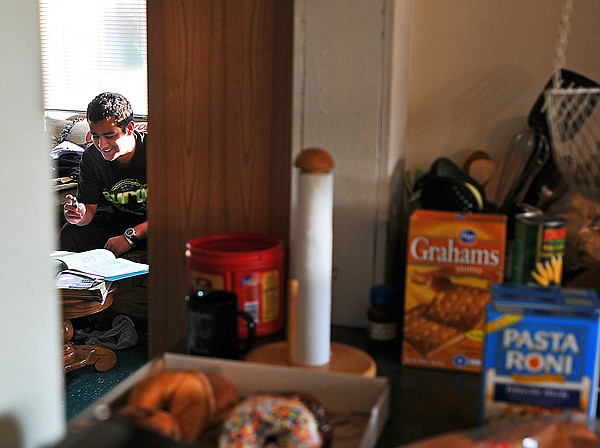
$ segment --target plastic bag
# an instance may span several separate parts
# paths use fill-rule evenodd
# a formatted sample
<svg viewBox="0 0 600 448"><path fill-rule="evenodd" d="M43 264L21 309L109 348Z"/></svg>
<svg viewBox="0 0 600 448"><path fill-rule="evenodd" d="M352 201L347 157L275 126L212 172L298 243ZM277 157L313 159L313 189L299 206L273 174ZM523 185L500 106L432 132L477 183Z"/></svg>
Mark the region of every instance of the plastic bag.
<svg viewBox="0 0 600 448"><path fill-rule="evenodd" d="M105 331L96 330L89 332L82 330L76 330L72 340L84 340L85 344L90 345L96 345L106 347L113 350L126 348L134 346L137 342L138 338L132 319L128 316L123 314L119 314L112 320L112 328Z"/></svg>

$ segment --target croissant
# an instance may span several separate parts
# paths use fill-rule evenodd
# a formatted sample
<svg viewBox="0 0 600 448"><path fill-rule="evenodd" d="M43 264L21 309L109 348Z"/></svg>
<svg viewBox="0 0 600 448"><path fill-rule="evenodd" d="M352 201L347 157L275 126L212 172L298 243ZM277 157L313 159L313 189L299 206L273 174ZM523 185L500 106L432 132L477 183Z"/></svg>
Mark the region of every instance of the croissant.
<svg viewBox="0 0 600 448"><path fill-rule="evenodd" d="M163 410L171 416L179 428L182 441L192 443L198 440L207 427L217 422L228 408L239 400L239 395L235 386L225 378L215 373L208 374L200 371L174 370L167 370L150 374L141 380L130 392L128 403L121 416L132 421L134 413L126 408L134 407L150 410ZM172 436L173 431L167 423L163 428L151 427L150 421L144 422L144 418L140 418L135 421L162 434Z"/></svg>

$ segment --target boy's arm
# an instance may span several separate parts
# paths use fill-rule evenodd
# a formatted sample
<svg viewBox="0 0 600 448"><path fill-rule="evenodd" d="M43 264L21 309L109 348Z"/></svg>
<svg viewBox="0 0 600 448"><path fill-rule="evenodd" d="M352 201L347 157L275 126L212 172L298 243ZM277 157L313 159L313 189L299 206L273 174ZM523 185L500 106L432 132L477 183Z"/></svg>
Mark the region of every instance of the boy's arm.
<svg viewBox="0 0 600 448"><path fill-rule="evenodd" d="M117 257L122 254L134 248L127 240L124 235L120 235L108 239L104 247L104 248L109 250L113 252ZM136 238L140 240L148 238L147 237L148 221L145 221L132 228L135 230Z"/></svg>

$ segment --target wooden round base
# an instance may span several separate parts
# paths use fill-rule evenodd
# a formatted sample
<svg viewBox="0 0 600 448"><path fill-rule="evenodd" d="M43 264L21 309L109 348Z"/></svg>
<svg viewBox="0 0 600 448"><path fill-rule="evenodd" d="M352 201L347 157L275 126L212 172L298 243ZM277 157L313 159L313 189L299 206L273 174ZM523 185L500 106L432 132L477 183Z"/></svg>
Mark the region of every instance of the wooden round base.
<svg viewBox="0 0 600 448"><path fill-rule="evenodd" d="M332 343L330 362L322 366L297 366L308 370L325 371L359 374L365 377L372 377L376 376L376 365L373 359L365 352L357 348L341 343ZM283 341L264 345L253 350L245 357L245 361L284 366L291 366L289 359L287 342Z"/></svg>
<svg viewBox="0 0 600 448"><path fill-rule="evenodd" d="M64 360L64 371L67 372L79 369L88 365L94 365L97 371L106 371L112 369L116 363L116 354L108 348L94 345L73 345L71 339L75 333L70 319L91 315L99 312L111 306L113 301L112 296L110 292L103 303L95 301L85 300L73 298L62 298L63 318Z"/></svg>

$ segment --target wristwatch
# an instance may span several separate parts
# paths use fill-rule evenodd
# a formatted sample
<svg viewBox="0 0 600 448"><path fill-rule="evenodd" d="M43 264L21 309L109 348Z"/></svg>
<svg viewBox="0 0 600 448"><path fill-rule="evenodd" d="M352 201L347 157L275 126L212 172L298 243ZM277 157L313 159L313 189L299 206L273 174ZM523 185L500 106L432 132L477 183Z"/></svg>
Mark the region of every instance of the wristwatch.
<svg viewBox="0 0 600 448"><path fill-rule="evenodd" d="M126 229L123 235L129 244L133 247L139 242L139 239L134 228L130 228Z"/></svg>

